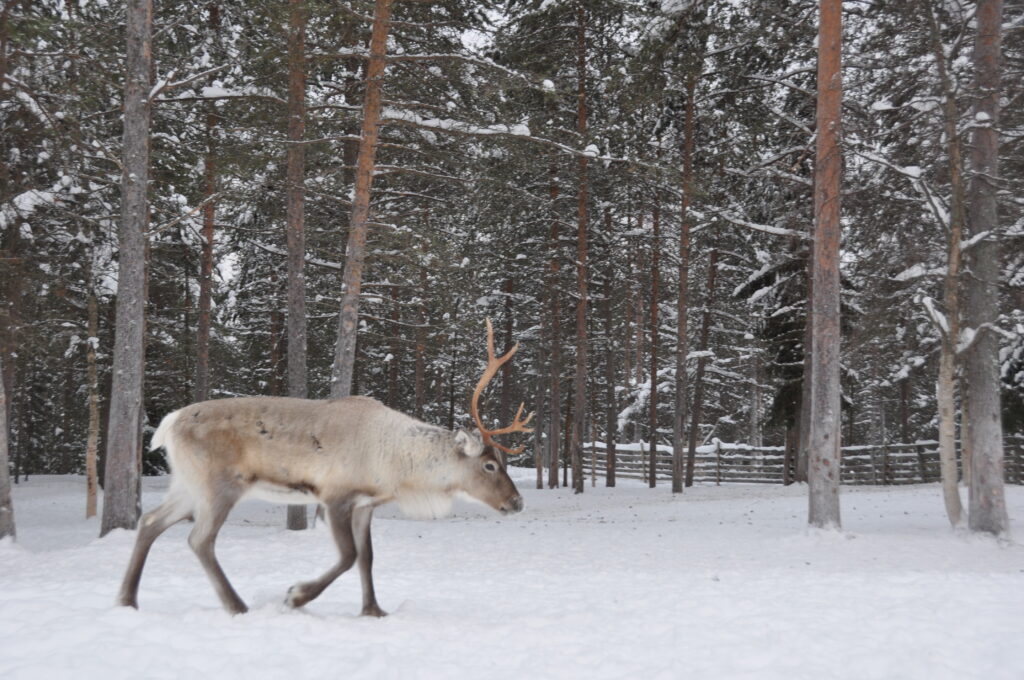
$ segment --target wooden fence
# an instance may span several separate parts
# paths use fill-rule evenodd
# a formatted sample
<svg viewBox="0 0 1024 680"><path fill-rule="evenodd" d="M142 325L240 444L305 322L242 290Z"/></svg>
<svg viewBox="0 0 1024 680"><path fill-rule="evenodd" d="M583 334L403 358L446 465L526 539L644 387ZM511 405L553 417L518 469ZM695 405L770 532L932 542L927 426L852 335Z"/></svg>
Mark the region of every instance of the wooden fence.
<svg viewBox="0 0 1024 680"><path fill-rule="evenodd" d="M848 446L841 449L841 483L850 485L905 484L939 481L940 477L938 451L938 443L934 441L921 441L911 444ZM784 483L785 452L783 447L754 447L743 444L724 443L716 440L711 444L698 447L695 456L694 481L719 483ZM621 443L616 445L616 476L624 478L647 479L650 451L646 443ZM1005 463L1005 482L1013 484L1024 484L1024 436L1010 435L1004 441ZM588 478L604 477L606 466L605 444L598 442L584 444L584 470ZM672 480L672 448L667 445L659 445L656 454L656 479ZM961 453L957 450L958 467Z"/></svg>

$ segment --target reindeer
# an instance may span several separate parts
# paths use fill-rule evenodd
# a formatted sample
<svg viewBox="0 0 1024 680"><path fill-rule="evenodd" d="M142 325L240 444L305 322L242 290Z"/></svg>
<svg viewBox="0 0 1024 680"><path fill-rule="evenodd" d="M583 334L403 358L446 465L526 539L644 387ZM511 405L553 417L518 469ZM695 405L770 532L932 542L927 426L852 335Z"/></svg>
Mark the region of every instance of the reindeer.
<svg viewBox="0 0 1024 680"><path fill-rule="evenodd" d="M173 524L188 518L195 520L188 541L205 570L226 610L235 615L248 610L226 577L214 554L215 538L233 506L247 496L283 503L321 503L340 554L339 561L319 578L290 587L284 602L298 608L317 597L337 578L358 562L362 585L362 615L385 616L377 602L372 579L371 519L374 507L395 500L404 513L416 517L438 517L449 513L455 495L477 500L504 514L521 512L524 501L506 471L499 450L515 455L523 449L509 449L493 441L495 436L516 432L531 432L521 404L510 426L487 430L478 412L479 397L501 366L516 354L518 343L502 357L495 357L493 328L487 320L487 366L471 398L470 411L478 431L453 431L433 426L386 407L372 398L357 396L325 401L278 397L229 398L196 403L166 415L152 437L151 448L165 447L172 473L169 490L162 504L141 518L133 553L122 583L118 604L137 608L137 593L147 554L154 540Z"/></svg>

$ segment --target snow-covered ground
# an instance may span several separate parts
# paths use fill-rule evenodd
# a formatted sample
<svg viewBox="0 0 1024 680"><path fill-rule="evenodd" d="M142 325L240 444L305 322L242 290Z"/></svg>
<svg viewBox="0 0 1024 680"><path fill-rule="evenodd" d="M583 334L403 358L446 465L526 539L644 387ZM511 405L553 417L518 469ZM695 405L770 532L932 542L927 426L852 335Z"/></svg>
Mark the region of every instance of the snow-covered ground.
<svg viewBox="0 0 1024 680"><path fill-rule="evenodd" d="M14 488L19 541L0 543L0 676L3 680L209 678L500 678L873 679L1024 679L1024 545L952 532L946 525L938 485L842 489L844 533L807 531L805 488L764 486L699 486L678 497L628 482L614 490L588 487L585 495L532 489L532 471L520 471L526 511L510 518L462 505L450 519L412 522L388 508L379 510L374 524L375 578L379 601L392 615L381 620L358 617L361 593L354 569L303 610L290 610L281 603L289 584L321 574L336 558L327 530L284 532L282 508L254 502L238 506L217 542L220 560L251 612L234 618L225 613L185 541L188 524L174 526L155 545L143 577L138 611L112 605L135 533L117 532L97 540L98 522L83 520L84 482L77 477L37 477ZM1024 518L1024 487L1007 489L1011 518ZM158 503L167 479L146 479L144 505Z"/></svg>

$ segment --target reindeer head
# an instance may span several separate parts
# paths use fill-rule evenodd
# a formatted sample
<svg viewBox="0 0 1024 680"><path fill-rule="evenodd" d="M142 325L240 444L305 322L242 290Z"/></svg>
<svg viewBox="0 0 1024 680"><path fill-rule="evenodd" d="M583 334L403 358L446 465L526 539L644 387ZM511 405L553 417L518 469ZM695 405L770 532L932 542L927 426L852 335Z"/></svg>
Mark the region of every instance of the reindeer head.
<svg viewBox="0 0 1024 680"><path fill-rule="evenodd" d="M488 362L471 399L470 412L478 428L478 433L472 433L462 430L456 436L456 444L467 465L467 477L464 482L463 492L505 514L519 512L523 507L523 499L507 473L500 451L514 455L520 453L524 448L510 449L494 441L492 436L517 432L533 432L532 428L525 427L533 417L532 413L522 420L523 404L520 405L512 424L506 427L492 430L486 428L479 414L479 399L483 391L504 363L510 360L518 348L518 343L502 357L495 357L493 329L489 318L487 322L487 340Z"/></svg>

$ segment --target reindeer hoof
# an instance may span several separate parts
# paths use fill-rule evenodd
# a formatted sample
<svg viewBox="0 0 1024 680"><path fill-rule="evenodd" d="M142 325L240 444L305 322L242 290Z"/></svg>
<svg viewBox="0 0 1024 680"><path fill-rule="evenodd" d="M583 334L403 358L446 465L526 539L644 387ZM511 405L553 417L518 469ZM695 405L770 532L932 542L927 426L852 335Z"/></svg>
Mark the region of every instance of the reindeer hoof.
<svg viewBox="0 0 1024 680"><path fill-rule="evenodd" d="M298 608L303 606L310 601L311 598L307 595L301 584L297 584L290 587L286 595L285 602L286 605L293 608Z"/></svg>
<svg viewBox="0 0 1024 680"><path fill-rule="evenodd" d="M380 609L378 605L375 602L373 605L365 606L361 612L361 616L370 616L380 618L387 616L387 613Z"/></svg>

